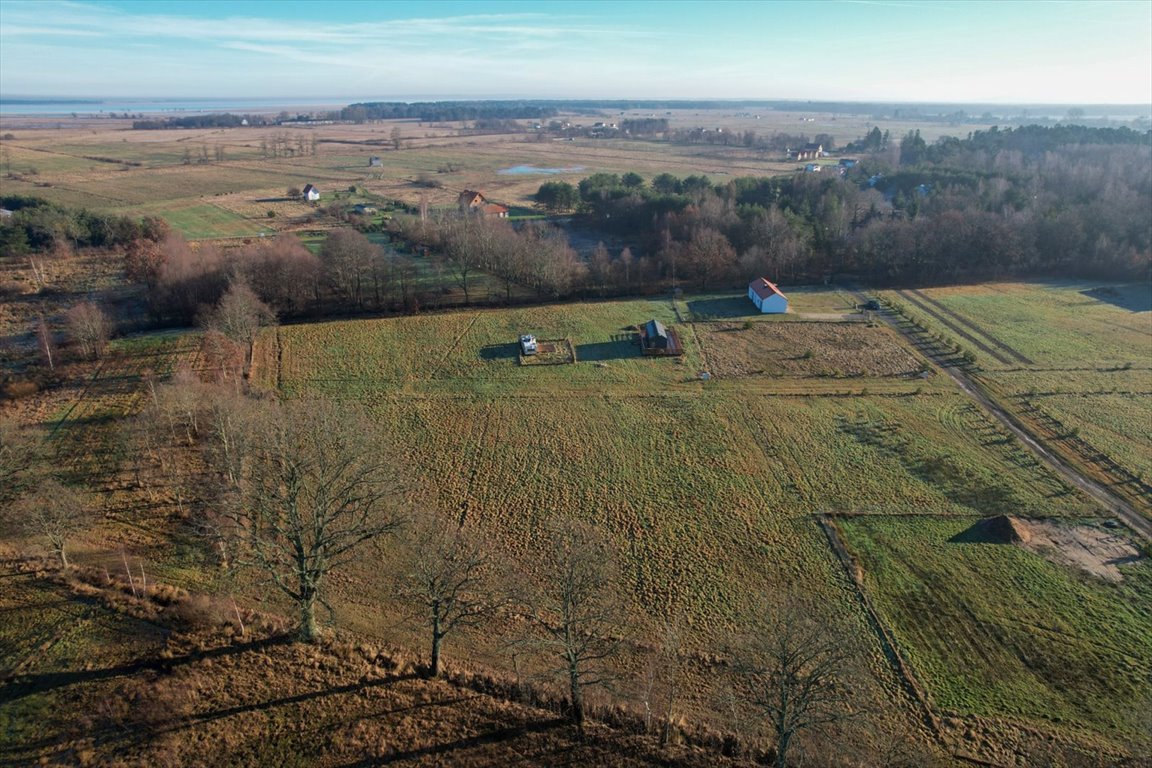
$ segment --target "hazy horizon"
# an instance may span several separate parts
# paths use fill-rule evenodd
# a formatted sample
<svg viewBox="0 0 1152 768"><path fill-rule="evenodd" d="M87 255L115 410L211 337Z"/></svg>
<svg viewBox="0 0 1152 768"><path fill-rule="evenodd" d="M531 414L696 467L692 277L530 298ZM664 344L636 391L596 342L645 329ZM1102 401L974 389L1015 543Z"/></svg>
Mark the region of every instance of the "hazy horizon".
<svg viewBox="0 0 1152 768"><path fill-rule="evenodd" d="M0 93L6 98L288 100L335 104L361 100L528 99L772 100L1004 105L1148 105L1152 100L1152 2L923 2L919 0L832 0L828 2L600 3L553 2L542 5L495 1L482 7L460 2L415 3L87 2L6 0L0 4Z"/></svg>

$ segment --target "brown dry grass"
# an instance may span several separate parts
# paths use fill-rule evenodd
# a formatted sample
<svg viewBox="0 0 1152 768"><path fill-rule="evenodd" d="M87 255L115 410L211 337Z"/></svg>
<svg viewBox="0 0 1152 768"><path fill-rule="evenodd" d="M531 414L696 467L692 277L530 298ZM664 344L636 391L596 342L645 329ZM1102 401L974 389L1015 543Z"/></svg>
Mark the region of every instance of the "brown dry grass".
<svg viewBox="0 0 1152 768"><path fill-rule="evenodd" d="M880 326L870 327L860 323L786 322L753 322L746 328L740 322L695 323L696 333L708 359L711 374L722 377L769 376L802 377L858 377L863 376L906 377L916 374L920 363L890 329Z"/></svg>
<svg viewBox="0 0 1152 768"><path fill-rule="evenodd" d="M579 740L553 709L516 701L515 686L458 670L446 681L421 680L405 655L345 638L331 638L316 647L288 642L276 620L244 611L248 633L240 635L232 619L203 598L167 588L152 588L148 597L134 597L125 583L91 570L66 580L9 560L12 587L0 594L0 609L28 620L19 627L10 623L1 634L6 649L20 658L0 682L0 718L7 726L2 760L9 764L148 765L443 765L522 765L701 766L746 764L721 757L715 748L679 746L662 749L632 729L592 724L587 739Z"/></svg>

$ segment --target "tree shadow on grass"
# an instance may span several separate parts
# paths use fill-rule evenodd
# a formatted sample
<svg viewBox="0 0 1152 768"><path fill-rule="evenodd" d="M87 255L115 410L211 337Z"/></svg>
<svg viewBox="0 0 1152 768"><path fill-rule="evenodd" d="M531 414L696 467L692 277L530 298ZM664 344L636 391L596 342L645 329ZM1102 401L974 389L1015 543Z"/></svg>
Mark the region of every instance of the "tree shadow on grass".
<svg viewBox="0 0 1152 768"><path fill-rule="evenodd" d="M1095 299L1101 302L1108 303L1131 312L1147 312L1152 311L1152 291L1149 291L1146 285L1134 286L1103 287L1080 291L1081 295Z"/></svg>
<svg viewBox="0 0 1152 768"><path fill-rule="evenodd" d="M477 747L515 740L531 733L541 733L567 727L569 721L563 718L554 718L546 720L520 725L498 728L488 732L446 743L394 753L378 758L369 758L346 764L341 768L367 768L407 760L448 755L463 750L470 750Z"/></svg>
<svg viewBox="0 0 1152 768"><path fill-rule="evenodd" d="M280 634L266 638L225 646L168 659L162 659L152 656L118 666L87 670L68 670L15 676L0 687L0 705L21 699L30 695L41 693L68 686L130 675L146 670L168 671L178 666L211 658L222 657L294 642L295 634Z"/></svg>

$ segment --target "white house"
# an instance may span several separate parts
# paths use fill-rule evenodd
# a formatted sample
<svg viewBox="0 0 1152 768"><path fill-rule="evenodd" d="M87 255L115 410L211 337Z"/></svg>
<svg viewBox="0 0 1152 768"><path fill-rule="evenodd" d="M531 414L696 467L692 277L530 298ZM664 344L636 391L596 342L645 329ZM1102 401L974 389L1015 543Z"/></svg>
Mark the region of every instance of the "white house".
<svg viewBox="0 0 1152 768"><path fill-rule="evenodd" d="M320 200L320 192L311 184L307 184L303 190L303 197L305 201L312 202Z"/></svg>
<svg viewBox="0 0 1152 768"><path fill-rule="evenodd" d="M759 278L749 283L748 295L756 307L763 313L786 313L788 309L788 299L773 283L764 278Z"/></svg>

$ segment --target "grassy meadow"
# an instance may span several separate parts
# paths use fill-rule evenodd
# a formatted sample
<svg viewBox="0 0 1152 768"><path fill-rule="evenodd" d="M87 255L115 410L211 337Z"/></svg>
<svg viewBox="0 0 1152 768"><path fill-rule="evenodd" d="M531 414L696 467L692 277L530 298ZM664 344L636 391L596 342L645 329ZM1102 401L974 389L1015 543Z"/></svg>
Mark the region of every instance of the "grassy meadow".
<svg viewBox="0 0 1152 768"><path fill-rule="evenodd" d="M1011 544L954 541L979 519L971 517L918 517L846 517L838 523L864 571L864 582L875 604L935 703L942 711L1031 721L1052 729L1069 727L1129 738L1146 738L1149 675L1152 671L1152 615L1145 609L1152 599L1152 575L1146 563L1122 566L1123 582L1110 583L1049 562L1041 556Z"/></svg>
<svg viewBox="0 0 1152 768"><path fill-rule="evenodd" d="M1011 547L952 547L946 539L987 514L1078 520L1094 516L1096 508L1058 478L940 374L919 377L922 358L886 327L849 322L707 320L681 323L667 300L626 300L285 326L263 337L255 376L264 385L290 397L323 396L360 402L385 425L419 479L412 501L447 510L513 558L529 564L545 520L575 514L607 531L622 561L635 613L648 622L686 615L694 647L705 650L717 643L751 601L774 600L799 583L833 622L866 627L849 583L813 516L820 512L867 514L845 523L847 543L864 568L865 584L937 707L960 716L1003 718L1098 735L1117 727L1140 670L1142 620L1133 607L1118 640L1101 640L1086 618L1073 615L1070 600L1092 597L1101 608L1150 599L1147 562L1129 566L1133 577L1115 589ZM755 369L769 354L755 340L760 329L803 333L813 352L785 376ZM645 358L631 337L629 327L655 317L677 329L689 349L683 358ZM542 338L570 338L578 351L575 365L519 366L514 341L528 331ZM377 585L366 571L351 575L343 588L360 596L340 615L370 632ZM1083 665L1112 659L1113 645L1124 664L1115 675L1090 684L1078 702ZM1042 614L1052 605L1057 629L1035 638L1017 606ZM848 378L828 374L825 359L846 354L860 367ZM811 291L811 307L835 308L844 302L834 291ZM724 296L685 297L680 305L719 307ZM696 374L725 355L734 362L704 381ZM949 650L942 638L959 631L969 644ZM892 673L873 658L868 664L882 680ZM1044 684L1049 671L1063 663L1070 671ZM900 607L906 590L917 598L915 609ZM1013 644L990 652L1006 636ZM893 571L895 560L914 575Z"/></svg>

